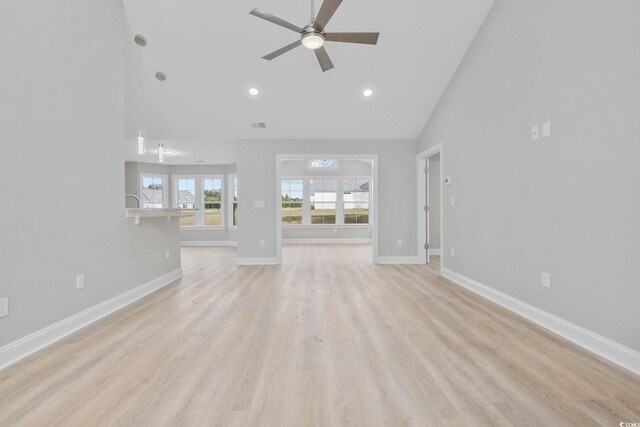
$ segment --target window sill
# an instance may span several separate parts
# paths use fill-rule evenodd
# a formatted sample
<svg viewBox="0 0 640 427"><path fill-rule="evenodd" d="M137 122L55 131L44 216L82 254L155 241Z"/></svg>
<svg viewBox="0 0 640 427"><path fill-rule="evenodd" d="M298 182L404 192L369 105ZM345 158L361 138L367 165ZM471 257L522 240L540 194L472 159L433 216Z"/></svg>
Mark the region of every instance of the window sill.
<svg viewBox="0 0 640 427"><path fill-rule="evenodd" d="M373 224L342 224L338 225L334 224L300 224L288 225L282 224L282 228L336 228L340 229L357 228L371 228Z"/></svg>
<svg viewBox="0 0 640 427"><path fill-rule="evenodd" d="M212 226L208 227L190 226L180 226L180 230L183 231L224 231L226 227L222 226Z"/></svg>
<svg viewBox="0 0 640 427"><path fill-rule="evenodd" d="M228 230L232 231L236 231L238 230L238 226L228 226Z"/></svg>

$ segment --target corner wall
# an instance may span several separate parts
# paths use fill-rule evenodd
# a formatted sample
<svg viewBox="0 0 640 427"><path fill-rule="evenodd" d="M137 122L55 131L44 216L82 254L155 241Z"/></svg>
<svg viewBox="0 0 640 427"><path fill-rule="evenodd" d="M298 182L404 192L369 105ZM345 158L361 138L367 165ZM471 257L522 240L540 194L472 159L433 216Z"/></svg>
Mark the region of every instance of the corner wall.
<svg viewBox="0 0 640 427"><path fill-rule="evenodd" d="M640 180L640 49L640 3L634 0L593 1L571 0L497 0L419 140L419 151L443 141L445 175L453 177L453 185L445 187L445 200L456 197L455 208L445 202L445 264L448 269L640 352L640 262L640 193L636 188ZM531 142L531 127L552 121L552 136ZM541 287L541 272L551 273L551 289ZM456 258L448 256L450 249L455 248Z"/></svg>
<svg viewBox="0 0 640 427"><path fill-rule="evenodd" d="M3 154L0 158L0 190L6 203L0 217L0 297L9 297L9 315L0 319L0 347L176 270L180 268L179 235L177 220L169 224L161 219L147 219L138 227L125 218L124 181L124 91L123 36L125 32L122 2L113 0L63 0L55 1L4 2L0 16L0 57L4 58L0 76L0 138ZM76 274L86 275L85 289L76 290ZM170 260L165 259L165 249L170 251Z"/></svg>
<svg viewBox="0 0 640 427"><path fill-rule="evenodd" d="M379 230L379 256L392 258L401 257L416 257L417 238L415 213L416 209L416 140L252 140L250 141L238 141L238 154L239 198L238 258L262 260L277 258L276 233L276 195L276 154L283 154L374 154L378 154L378 195L379 211L377 215ZM255 201L264 201L264 208L255 208ZM398 246L396 241L403 238L403 246ZM259 241L265 239L265 246L260 248Z"/></svg>

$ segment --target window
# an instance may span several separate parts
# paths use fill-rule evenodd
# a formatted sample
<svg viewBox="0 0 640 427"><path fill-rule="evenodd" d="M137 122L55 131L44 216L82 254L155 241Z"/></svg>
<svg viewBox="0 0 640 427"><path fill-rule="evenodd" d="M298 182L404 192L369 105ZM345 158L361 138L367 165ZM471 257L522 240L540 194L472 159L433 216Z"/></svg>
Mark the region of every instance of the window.
<svg viewBox="0 0 640 427"><path fill-rule="evenodd" d="M143 208L161 208L165 207L166 191L166 176L161 175L141 174L141 190L140 194L141 206Z"/></svg>
<svg viewBox="0 0 640 427"><path fill-rule="evenodd" d="M238 192L237 175L231 175L229 180L231 188L229 189L230 199L229 201L231 210L229 213L229 218L230 218L229 222L230 227L237 227L238 223L237 211L238 203Z"/></svg>
<svg viewBox="0 0 640 427"><path fill-rule="evenodd" d="M308 164L308 170L316 170L321 169L328 170L326 169L333 170L339 170L339 165L336 160L320 159L316 159L314 160L310 160Z"/></svg>
<svg viewBox="0 0 640 427"><path fill-rule="evenodd" d="M192 227L196 225L196 178L176 178L177 198L177 206L181 209L180 222L180 226L187 227Z"/></svg>
<svg viewBox="0 0 640 427"><path fill-rule="evenodd" d="M310 180L310 198L311 220L311 224L336 224L337 180Z"/></svg>
<svg viewBox="0 0 640 427"><path fill-rule="evenodd" d="M212 178L208 177L203 179L204 211L204 227L221 226L223 225L222 218L223 218L222 211L222 178L218 177Z"/></svg>
<svg viewBox="0 0 640 427"><path fill-rule="evenodd" d="M329 226L333 225L342 226L365 226L371 224L371 177L343 177L331 179L317 178L299 178L287 177L281 180L282 222L285 226Z"/></svg>
<svg viewBox="0 0 640 427"><path fill-rule="evenodd" d="M180 224L181 227L192 227L219 228L224 227L224 210L225 206L223 200L224 194L223 190L224 180L224 176L174 176L174 191L175 206L181 209Z"/></svg>
<svg viewBox="0 0 640 427"><path fill-rule="evenodd" d="M350 179L343 181L343 192L344 214L344 224L369 224L369 213L370 183L368 179Z"/></svg>
<svg viewBox="0 0 640 427"><path fill-rule="evenodd" d="M282 213L282 220L284 224L302 224L303 208L303 180L282 180L281 185Z"/></svg>

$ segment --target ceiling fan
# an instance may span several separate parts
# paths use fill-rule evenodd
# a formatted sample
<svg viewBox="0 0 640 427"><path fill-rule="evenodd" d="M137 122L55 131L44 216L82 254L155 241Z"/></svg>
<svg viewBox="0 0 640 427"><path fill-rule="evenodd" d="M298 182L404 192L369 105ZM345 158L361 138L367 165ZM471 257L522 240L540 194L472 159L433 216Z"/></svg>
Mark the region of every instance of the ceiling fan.
<svg viewBox="0 0 640 427"><path fill-rule="evenodd" d="M368 33L358 32L325 33L324 29L331 18L339 7L343 0L324 0L316 18L314 15L314 5L313 0L311 0L311 19L308 25L301 28L290 23L267 12L257 9L252 10L250 14L258 17L296 32L300 35L300 40L290 44L269 54L264 56L263 59L271 60L301 45L309 49L314 50L323 72L335 68L323 45L325 41L353 43L376 45L379 37L379 33Z"/></svg>

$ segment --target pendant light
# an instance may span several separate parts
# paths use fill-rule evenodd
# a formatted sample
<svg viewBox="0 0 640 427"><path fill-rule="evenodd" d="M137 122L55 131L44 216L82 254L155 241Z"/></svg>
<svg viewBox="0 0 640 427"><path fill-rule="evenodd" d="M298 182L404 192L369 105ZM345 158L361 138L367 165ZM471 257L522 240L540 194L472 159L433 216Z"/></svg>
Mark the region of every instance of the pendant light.
<svg viewBox="0 0 640 427"><path fill-rule="evenodd" d="M160 92L159 90L160 96L160 119L159 132L162 136L163 126L163 105L162 88L162 84L166 79L166 75L162 72L156 72L155 78L159 81ZM165 155L164 144L161 138L158 144L158 162L163 163Z"/></svg>
<svg viewBox="0 0 640 427"><path fill-rule="evenodd" d="M139 95L138 99L139 115L138 114L139 127L137 135L137 154L142 156L145 152L145 147L144 143L145 139L144 131L142 127L142 62L141 58L142 52L142 48L146 46L147 42L145 37L141 35L136 35L134 38L135 43L139 46L139 73L138 83Z"/></svg>
<svg viewBox="0 0 640 427"><path fill-rule="evenodd" d="M163 163L165 154L164 153L164 145L161 141L158 145L158 161L161 163Z"/></svg>

